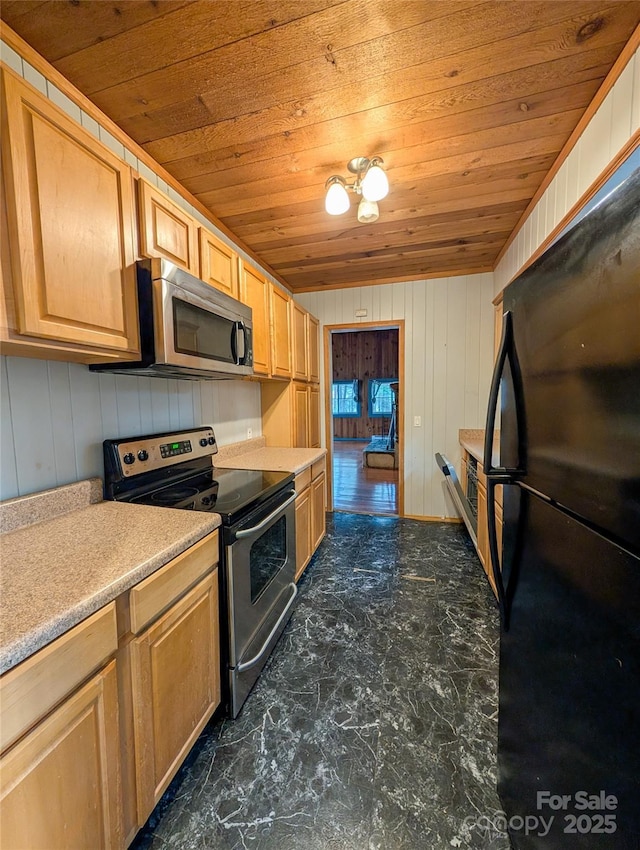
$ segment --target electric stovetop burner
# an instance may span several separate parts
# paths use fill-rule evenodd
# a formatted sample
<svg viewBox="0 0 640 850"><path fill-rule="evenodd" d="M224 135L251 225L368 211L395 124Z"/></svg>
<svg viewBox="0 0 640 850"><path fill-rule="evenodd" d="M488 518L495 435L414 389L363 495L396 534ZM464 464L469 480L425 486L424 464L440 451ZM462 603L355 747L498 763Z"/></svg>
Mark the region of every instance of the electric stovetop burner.
<svg viewBox="0 0 640 850"><path fill-rule="evenodd" d="M204 511L213 511L221 514L226 525L230 524L242 513L256 506L293 480L292 474L284 472L235 469L222 469L209 467L207 471L196 475L176 485L170 485L140 493L125 500L135 503Z"/></svg>
<svg viewBox="0 0 640 850"><path fill-rule="evenodd" d="M168 488L152 494L150 501L160 504L170 506L183 501L198 494L198 489L194 487L178 487L174 488Z"/></svg>

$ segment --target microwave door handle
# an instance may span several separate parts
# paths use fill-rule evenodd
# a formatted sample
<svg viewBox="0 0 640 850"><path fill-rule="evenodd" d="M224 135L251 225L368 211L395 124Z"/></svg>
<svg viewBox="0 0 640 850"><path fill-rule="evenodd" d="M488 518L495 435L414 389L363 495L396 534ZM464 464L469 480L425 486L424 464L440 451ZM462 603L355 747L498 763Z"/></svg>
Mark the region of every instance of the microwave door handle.
<svg viewBox="0 0 640 850"><path fill-rule="evenodd" d="M237 366L239 362L238 357L238 348L237 344L238 332L238 322L234 321L232 324L231 335L231 352L233 361Z"/></svg>
<svg viewBox="0 0 640 850"><path fill-rule="evenodd" d="M248 347L247 344L247 330L244 322L238 320L236 333L237 337L237 341L241 339L241 344L237 344L238 357L237 362L240 365L245 365L246 361ZM241 331L241 337L239 336Z"/></svg>

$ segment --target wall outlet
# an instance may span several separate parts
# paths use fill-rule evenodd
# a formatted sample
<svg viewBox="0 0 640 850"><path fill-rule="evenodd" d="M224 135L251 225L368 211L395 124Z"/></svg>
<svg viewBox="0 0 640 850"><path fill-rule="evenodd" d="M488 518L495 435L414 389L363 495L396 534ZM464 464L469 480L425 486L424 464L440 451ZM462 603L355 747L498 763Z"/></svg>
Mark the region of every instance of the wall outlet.
<svg viewBox="0 0 640 850"><path fill-rule="evenodd" d="M413 421L413 423L414 427L421 427L421 417L419 416L414 416Z"/></svg>
<svg viewBox="0 0 640 850"><path fill-rule="evenodd" d="M247 428L247 439L251 439L252 437L252 428Z"/></svg>

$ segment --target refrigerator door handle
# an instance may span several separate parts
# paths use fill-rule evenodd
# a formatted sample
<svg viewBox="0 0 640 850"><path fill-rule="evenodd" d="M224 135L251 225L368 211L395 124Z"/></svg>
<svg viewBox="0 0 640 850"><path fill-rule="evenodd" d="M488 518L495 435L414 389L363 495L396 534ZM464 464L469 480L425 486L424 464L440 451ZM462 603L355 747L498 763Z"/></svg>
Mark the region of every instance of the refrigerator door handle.
<svg viewBox="0 0 640 850"><path fill-rule="evenodd" d="M496 589L501 623L504 631L508 631L509 625L509 612L498 551L495 500L495 489L502 481L488 477L486 482L487 496L487 516L490 566Z"/></svg>
<svg viewBox="0 0 640 850"><path fill-rule="evenodd" d="M513 345L513 331L511 311L504 311L501 340L494 368L489 396L486 421L483 464L483 471L487 478L491 476L497 483L513 483L525 472L519 468L493 467L492 460L496 411L501 381L507 359L509 359L514 377L519 376Z"/></svg>

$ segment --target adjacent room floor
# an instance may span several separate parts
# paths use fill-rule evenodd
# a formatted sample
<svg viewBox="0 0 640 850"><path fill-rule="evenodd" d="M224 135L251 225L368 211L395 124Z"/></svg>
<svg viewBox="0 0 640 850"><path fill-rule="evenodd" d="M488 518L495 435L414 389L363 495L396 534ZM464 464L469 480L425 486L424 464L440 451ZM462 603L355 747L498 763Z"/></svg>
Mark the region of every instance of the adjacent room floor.
<svg viewBox="0 0 640 850"><path fill-rule="evenodd" d="M501 807L495 792L495 753L497 726L497 614L492 595L472 547L462 526L337 513L329 518L327 537L301 580L299 604L267 667L238 719L210 724L133 846L138 850L173 848L184 850L429 850L456 848L508 850L506 836L483 829Z"/></svg>
<svg viewBox="0 0 640 850"><path fill-rule="evenodd" d="M363 467L363 450L370 441L349 440L345 441L336 440L333 444L333 452L332 461L334 510L341 511L371 513L382 515L397 515L397 502L398 474L397 470L368 468Z"/></svg>

